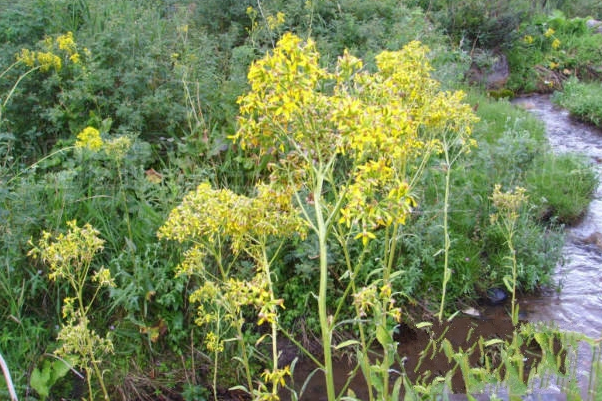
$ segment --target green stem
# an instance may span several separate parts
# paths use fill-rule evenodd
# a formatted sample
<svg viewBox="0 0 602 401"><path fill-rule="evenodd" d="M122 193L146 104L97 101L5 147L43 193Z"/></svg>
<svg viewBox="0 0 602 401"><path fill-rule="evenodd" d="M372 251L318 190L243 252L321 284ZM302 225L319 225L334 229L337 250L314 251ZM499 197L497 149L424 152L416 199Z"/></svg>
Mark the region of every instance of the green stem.
<svg viewBox="0 0 602 401"><path fill-rule="evenodd" d="M517 272L517 268L516 253L513 244L513 233L514 227L512 227L511 231L508 232L508 241L507 241L511 257L512 265L512 295L511 306L512 322L515 326L518 322L518 311L516 303L516 294Z"/></svg>
<svg viewBox="0 0 602 401"><path fill-rule="evenodd" d="M350 291L354 294L357 292L355 279L363 262L365 251L361 254L353 270L346 237L337 233L337 238L342 248L348 270L350 274L350 282L341 298L333 319L335 321ZM369 351L364 326L360 320L360 311L358 303L354 303L355 310L358 321L358 327L360 338L360 344L362 351L363 366L369 366L370 362L368 354ZM366 381L369 397L369 401L373 401L374 399L372 379L369 374L364 377Z"/></svg>
<svg viewBox="0 0 602 401"><path fill-rule="evenodd" d="M448 223L449 201L450 187L451 167L447 145L445 142L444 147L446 165L445 188L444 200L443 217L444 243L444 266L442 288L442 293L438 318L440 323L442 321L443 317L446 295L447 284L451 277L451 271L449 268L449 252L451 244L449 233Z"/></svg>
<svg viewBox="0 0 602 401"><path fill-rule="evenodd" d="M253 389L252 377L250 369L250 365L247 352L246 345L240 324L237 324L236 327L237 331L238 339L241 349L245 372L246 379L247 383L247 388L249 392Z"/></svg>
<svg viewBox="0 0 602 401"><path fill-rule="evenodd" d="M317 171L316 184L314 191L314 202L316 217L317 234L319 243L320 267L320 277L318 299L318 308L324 357L324 371L326 383L327 397L328 401L335 401L336 397L334 383L332 356L332 346L331 342L332 332L331 325L328 318L326 301L328 280L327 241L327 227L322 208L322 190L324 177L321 171Z"/></svg>
<svg viewBox="0 0 602 401"><path fill-rule="evenodd" d="M272 311L275 314L276 305L270 273L270 264L265 245L266 241L265 238L261 243L262 255L264 268L264 272L268 286L268 290L270 294L270 299ZM271 327L272 347L272 372L276 372L278 369L278 356L277 333L278 324L277 322L277 318L273 318L275 319L270 323ZM278 389L278 381L274 380L272 384L272 393L277 399Z"/></svg>

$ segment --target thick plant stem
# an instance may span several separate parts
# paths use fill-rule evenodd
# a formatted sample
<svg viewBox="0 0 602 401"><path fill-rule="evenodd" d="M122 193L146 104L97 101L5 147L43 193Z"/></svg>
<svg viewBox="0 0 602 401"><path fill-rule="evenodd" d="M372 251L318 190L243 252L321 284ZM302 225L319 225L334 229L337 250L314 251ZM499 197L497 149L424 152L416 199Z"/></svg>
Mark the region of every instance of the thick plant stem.
<svg viewBox="0 0 602 401"><path fill-rule="evenodd" d="M332 333L331 325L328 318L327 311L326 302L328 278L327 241L327 231L326 222L324 218L321 201L323 183L324 177L318 173L316 183L314 190L314 202L318 235L320 262L320 278L318 298L318 308L324 357L324 365L327 394L328 401L335 401L336 397L334 384L331 341Z"/></svg>
<svg viewBox="0 0 602 401"><path fill-rule="evenodd" d="M443 212L444 247L444 266L442 288L442 293L438 318L440 323L442 321L443 317L446 295L447 284L451 277L451 271L449 268L449 252L451 244L449 233L448 220L449 202L451 167L447 147L445 147L446 170L445 183L444 205Z"/></svg>
<svg viewBox="0 0 602 401"><path fill-rule="evenodd" d="M276 316L274 303L275 299L273 289L270 270L270 264L269 259L267 255L267 250L265 246L265 241L263 241L262 246L262 255L264 268L264 272L268 286L270 294L270 300L272 303L272 311ZM274 319L270 324L271 328L272 356L272 371L275 372L278 370L278 346L277 342L278 326L277 320ZM272 394L277 399L278 389L278 385L277 381L273 381Z"/></svg>
<svg viewBox="0 0 602 401"><path fill-rule="evenodd" d="M516 252L513 245L513 236L514 224L512 224L512 231L509 231L507 241L510 253L510 257L512 262L512 288L511 311L511 317L513 325L517 326L518 320L518 307L516 304L516 286L518 277L516 256Z"/></svg>

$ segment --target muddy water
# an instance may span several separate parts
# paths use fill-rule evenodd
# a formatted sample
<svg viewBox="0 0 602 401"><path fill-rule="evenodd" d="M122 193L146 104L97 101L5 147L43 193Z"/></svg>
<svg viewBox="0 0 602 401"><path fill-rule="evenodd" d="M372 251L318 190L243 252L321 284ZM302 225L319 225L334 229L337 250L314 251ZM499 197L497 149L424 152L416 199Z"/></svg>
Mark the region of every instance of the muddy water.
<svg viewBox="0 0 602 401"><path fill-rule="evenodd" d="M602 184L598 187L595 197L582 221L577 225L567 229L567 239L563 251L566 262L557 268L554 278L560 289L537 297L520 299L521 316L530 321L542 321L564 330L580 332L594 339L602 337ZM554 152L576 152L588 156L602 175L602 131L570 119L567 111L554 107L547 96L534 96L515 100L516 104L525 108L540 118L545 124L549 142ZM494 307L486 309L478 320L465 317L455 318L446 336L454 345L465 349L469 347L470 337L501 338L508 336L513 330L505 307ZM430 371L435 375L445 372L448 367L444 359L438 358L423 361L415 374L414 369L419 362L418 356L428 342L425 332L411 330L401 334L399 352L406 357L405 368L411 381L415 381L424 372ZM326 400L326 393L320 373L312 375L315 367L306 361L299 364L295 370L295 379L297 390L308 377L312 377L306 385L301 400ZM583 345L577 350L575 373L584 399L594 399L595 395L588 392L588 384L591 367L592 353L589 346ZM533 394L525 399L561 400L565 398L559 386L552 386L545 389L535 389ZM335 364L335 379L339 389L345 385L350 371L353 367L344 360L337 360ZM350 386L360 399L367 399L367 390L364 382L356 377ZM462 382L455 380L449 392L462 393ZM600 232L598 245L587 239L595 237ZM461 396L450 396L450 399L466 399Z"/></svg>

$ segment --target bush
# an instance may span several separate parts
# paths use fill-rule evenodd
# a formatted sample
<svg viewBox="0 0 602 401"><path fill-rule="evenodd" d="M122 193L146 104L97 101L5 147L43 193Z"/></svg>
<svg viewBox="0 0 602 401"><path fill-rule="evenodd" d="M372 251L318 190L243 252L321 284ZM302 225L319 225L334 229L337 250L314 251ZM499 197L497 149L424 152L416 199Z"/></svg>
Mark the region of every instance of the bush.
<svg viewBox="0 0 602 401"><path fill-rule="evenodd" d="M562 92L556 92L552 99L557 104L569 110L572 115L583 121L591 123L602 128L602 84L598 82L592 82L590 83L582 82L575 78L566 81Z"/></svg>
<svg viewBox="0 0 602 401"><path fill-rule="evenodd" d="M511 74L507 84L509 89L516 91L530 92L534 91L545 92L550 92L561 89L563 81L572 76L587 78L601 77L602 71L598 70L602 62L602 54L598 51L602 45L602 35L593 33L585 24L586 19L580 18L567 19L562 13L557 11L549 16L539 15L531 21L522 25L518 32L518 38L508 51L508 58Z"/></svg>
<svg viewBox="0 0 602 401"><path fill-rule="evenodd" d="M516 28L531 16L532 5L530 1L520 0L497 0L493 1L473 0L441 0L435 1L417 0L409 3L420 5L436 23L444 29L455 41L470 49L477 47L488 49L506 48L513 40Z"/></svg>
<svg viewBox="0 0 602 401"><path fill-rule="evenodd" d="M536 208L536 215L543 220L553 219L561 223L574 224L584 213L598 184L597 176L591 167L581 158L574 155L551 155L538 156L531 171L527 174L526 179L529 191L532 195L532 200Z"/></svg>

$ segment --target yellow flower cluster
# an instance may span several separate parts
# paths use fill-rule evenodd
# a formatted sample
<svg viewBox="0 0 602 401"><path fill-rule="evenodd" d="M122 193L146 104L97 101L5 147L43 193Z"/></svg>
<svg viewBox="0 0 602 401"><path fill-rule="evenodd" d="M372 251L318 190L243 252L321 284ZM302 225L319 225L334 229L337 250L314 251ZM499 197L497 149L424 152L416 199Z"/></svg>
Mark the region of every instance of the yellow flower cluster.
<svg viewBox="0 0 602 401"><path fill-rule="evenodd" d="M104 143L103 149L108 157L113 160L119 163L123 160L129 151L132 145L132 140L130 137L123 135L124 136L119 136L106 141Z"/></svg>
<svg viewBox="0 0 602 401"><path fill-rule="evenodd" d="M373 236L370 231L373 227L404 222L415 203L409 187L407 173L414 161L440 149L440 137L450 131L456 132L460 143L470 146L475 142L470 140L471 126L477 119L469 106L463 103L464 93L440 91L438 82L430 77L431 67L428 61L428 48L418 42L411 42L398 52L384 51L376 57L378 70L374 73L363 70L363 62L346 52L338 61L334 73L319 66L319 55L313 41L304 42L297 36L287 32L282 38L272 53L252 65L248 74L251 90L237 100L240 106L239 129L232 139L244 148L257 149L261 155L270 155L278 160L273 171L289 174L293 171L311 170L317 161L330 159L337 154L350 159L353 165L350 175L353 179L343 190L347 192L348 202L341 210L341 222L349 225L361 222L362 231L359 235L364 242ZM293 167L291 160L299 164Z"/></svg>
<svg viewBox="0 0 602 401"><path fill-rule="evenodd" d="M544 32L544 36L547 38L552 37L550 36L554 35L555 31L553 28L549 28Z"/></svg>
<svg viewBox="0 0 602 401"><path fill-rule="evenodd" d="M30 68L39 67L42 72L46 72L53 68L56 71L60 71L64 60L60 57L63 56L73 64L77 64L81 62L81 56L77 48L72 32L67 32L66 34L60 35L54 40L50 37L46 37L42 43L45 51L34 51L27 49L22 49L20 53L16 56L18 60ZM89 58L89 51L84 48L84 54Z"/></svg>
<svg viewBox="0 0 602 401"><path fill-rule="evenodd" d="M76 221L69 221L67 224L69 228L67 234L59 234L55 239L50 232L43 232L38 246L34 247L29 253L31 256L36 257L40 256L43 261L49 265L51 273L49 275L49 279L65 278L69 279L75 275L74 270L80 270L89 266L95 254L103 249L104 240L99 237L99 231L94 228L89 224L86 224L82 227L78 227Z"/></svg>
<svg viewBox="0 0 602 401"><path fill-rule="evenodd" d="M93 127L85 127L77 136L77 140L75 146L79 148L85 148L94 151L100 150L103 145L103 141L98 130Z"/></svg>
<svg viewBox="0 0 602 401"><path fill-rule="evenodd" d="M353 295L354 299L354 304L357 308L360 316L365 317L370 313L378 316L383 313L397 322L401 321L401 309L395 306L396 303L393 297L391 284L382 285L380 288L374 283L361 289Z"/></svg>
<svg viewBox="0 0 602 401"><path fill-rule="evenodd" d="M517 187L513 190L505 192L501 192L501 186L496 183L491 199L498 212L490 217L493 224L500 216L511 221L515 221L518 217L520 210L528 201L528 197L526 194L526 189L521 187Z"/></svg>
<svg viewBox="0 0 602 401"><path fill-rule="evenodd" d="M97 364L101 362L100 355L113 353L114 349L111 339L101 337L93 330L89 329L89 322L86 316L71 319L68 324L64 325L57 336L57 340L61 342L61 346L53 352L60 356L66 357L76 355L80 356L77 365L87 367L88 363L92 363Z"/></svg>
<svg viewBox="0 0 602 401"><path fill-rule="evenodd" d="M299 216L292 201L293 194L290 189L277 190L273 187L263 184L256 185L256 197L248 197L236 194L229 190L218 190L212 189L210 184L202 183L192 192L185 196L181 204L171 212L166 222L160 229L158 234L159 238L171 239L180 242L186 242L191 240L202 243L214 243L220 236L230 239L232 249L236 252L244 250L253 242L253 238L270 236L289 237L295 234L304 235L306 230L304 222ZM189 254L197 260L200 251L196 250ZM190 265L183 270L190 271Z"/></svg>
<svg viewBox="0 0 602 401"><path fill-rule="evenodd" d="M28 49L22 49L20 54L17 56L17 60L21 61L27 66L31 68L38 66L42 72L46 72L52 69L60 71L62 67L62 63L61 58L50 52L32 51Z"/></svg>
<svg viewBox="0 0 602 401"><path fill-rule="evenodd" d="M267 23L270 30L275 30L282 26L285 22L285 15L283 12L279 12L275 15L277 16L269 15L267 17Z"/></svg>

